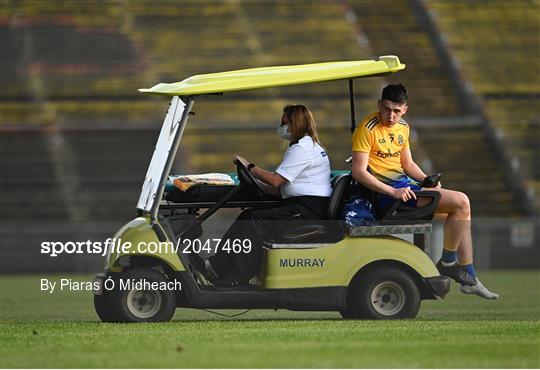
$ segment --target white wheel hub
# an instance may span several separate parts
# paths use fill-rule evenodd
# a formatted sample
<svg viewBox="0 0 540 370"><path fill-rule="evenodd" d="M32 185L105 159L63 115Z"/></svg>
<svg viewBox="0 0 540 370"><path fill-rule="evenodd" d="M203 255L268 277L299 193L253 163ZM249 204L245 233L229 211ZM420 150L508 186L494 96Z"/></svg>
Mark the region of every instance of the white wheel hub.
<svg viewBox="0 0 540 370"><path fill-rule="evenodd" d="M386 281L380 283L373 288L371 295L371 304L375 311L380 314L386 316L391 316L396 314L405 306L405 291L400 285L392 281Z"/></svg>
<svg viewBox="0 0 540 370"><path fill-rule="evenodd" d="M136 317L141 319L145 319L149 318L153 316L160 310L162 303L162 299L161 295L158 291L140 290L130 290L127 296L127 307L130 313Z"/></svg>

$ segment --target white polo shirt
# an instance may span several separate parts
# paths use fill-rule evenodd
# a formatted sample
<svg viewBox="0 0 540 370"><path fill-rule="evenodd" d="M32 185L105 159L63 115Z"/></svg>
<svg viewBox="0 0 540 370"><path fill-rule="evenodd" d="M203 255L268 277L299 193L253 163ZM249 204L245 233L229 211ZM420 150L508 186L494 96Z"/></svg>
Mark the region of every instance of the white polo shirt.
<svg viewBox="0 0 540 370"><path fill-rule="evenodd" d="M288 182L280 186L281 195L284 199L297 196L316 196L329 197L332 191L330 181L330 176L331 170L328 156L324 149L309 136L306 135L295 144L289 147L284 156L284 159L275 172L284 177Z"/></svg>

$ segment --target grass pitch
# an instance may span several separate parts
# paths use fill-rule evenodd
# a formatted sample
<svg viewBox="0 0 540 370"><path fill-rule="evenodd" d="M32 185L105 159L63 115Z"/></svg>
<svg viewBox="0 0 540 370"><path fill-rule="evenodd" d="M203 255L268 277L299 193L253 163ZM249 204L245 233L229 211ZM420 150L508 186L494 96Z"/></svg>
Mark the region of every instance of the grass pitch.
<svg viewBox="0 0 540 370"><path fill-rule="evenodd" d="M480 298L461 294L456 284L444 301L424 301L417 319L402 321L344 321L335 313L307 313L284 311L254 310L236 318L224 318L200 310L178 309L173 322L160 324L106 324L99 322L93 308L91 292L57 292L50 294L40 291L39 280L42 276L2 276L0 303L1 317L0 344L0 364L1 368L34 367L122 367L191 367L317 367L421 368L428 367L491 368L540 367L540 271L507 272L484 272L480 274L485 284L503 295L498 301L487 301ZM47 276L52 279L63 277L79 280L91 279L91 276ZM240 311L219 311L228 315Z"/></svg>

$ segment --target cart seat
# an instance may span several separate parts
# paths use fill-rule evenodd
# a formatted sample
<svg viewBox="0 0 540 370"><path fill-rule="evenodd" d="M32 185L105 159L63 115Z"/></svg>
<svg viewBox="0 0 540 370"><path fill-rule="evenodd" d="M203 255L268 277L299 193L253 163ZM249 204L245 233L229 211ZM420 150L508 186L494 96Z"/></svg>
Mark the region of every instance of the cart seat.
<svg viewBox="0 0 540 370"><path fill-rule="evenodd" d="M351 180L349 175L340 174L334 177L332 181L332 193L328 203L327 219L318 221L306 220L299 221L299 223L304 223L304 225L294 227L283 232L278 244L299 243L303 244L310 243L336 243L344 238L345 234L344 229L344 224L340 217L340 212L343 206L343 197Z"/></svg>
<svg viewBox="0 0 540 370"><path fill-rule="evenodd" d="M422 191L416 192L418 197L426 197L432 199L431 203L423 207L418 208L405 206L400 200L396 200L389 208L381 209L379 205L380 194L367 189L353 180L350 174L343 174L335 177L332 182L333 191L329 201L328 208L327 220L317 222L301 226L292 228L284 232L279 244L296 243L300 244L319 243L335 243L343 239L345 228L351 236L385 235L396 233L396 227L403 232L407 231L413 234L424 235L431 231L431 225L425 221L431 220L440 199L440 194L435 191ZM341 219L341 214L346 200L356 195L362 195L371 201L375 208L377 223L374 227L356 227L349 230Z"/></svg>
<svg viewBox="0 0 540 370"><path fill-rule="evenodd" d="M440 200L440 193L436 191L423 190L419 191L415 191L417 198L426 198L432 201L423 207L411 207L406 205L400 200L396 199L391 205L384 207L380 207L382 194L374 191L353 180L349 174L348 197L354 195L359 195L368 200L373 206L377 223L382 225L424 223L432 219Z"/></svg>

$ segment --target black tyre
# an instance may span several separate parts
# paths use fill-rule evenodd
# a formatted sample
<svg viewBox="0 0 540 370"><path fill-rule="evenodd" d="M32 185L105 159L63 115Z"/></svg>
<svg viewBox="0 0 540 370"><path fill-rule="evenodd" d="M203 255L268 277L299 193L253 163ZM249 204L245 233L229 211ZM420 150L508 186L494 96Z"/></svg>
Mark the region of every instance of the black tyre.
<svg viewBox="0 0 540 370"><path fill-rule="evenodd" d="M382 266L370 270L364 274L356 277L349 288L346 309L340 312L342 316L347 319L404 319L416 317L420 307L421 297L416 282L407 272L395 267L389 267Z"/></svg>
<svg viewBox="0 0 540 370"><path fill-rule="evenodd" d="M109 301L111 293L103 289L102 295L94 295L94 304L95 310L99 318L104 322L115 322L119 321L118 315L115 315L115 312L112 307Z"/></svg>
<svg viewBox="0 0 540 370"><path fill-rule="evenodd" d="M168 283L169 279L165 275L158 271L153 269L148 269L136 268L120 274L119 278L116 282L116 286L109 299L110 306L117 317L117 321L126 322L161 322L170 321L176 309L176 300L175 291L171 290L139 290L135 289L125 290L119 289L120 284L120 280L134 282L145 281L151 284L154 282L161 283Z"/></svg>

